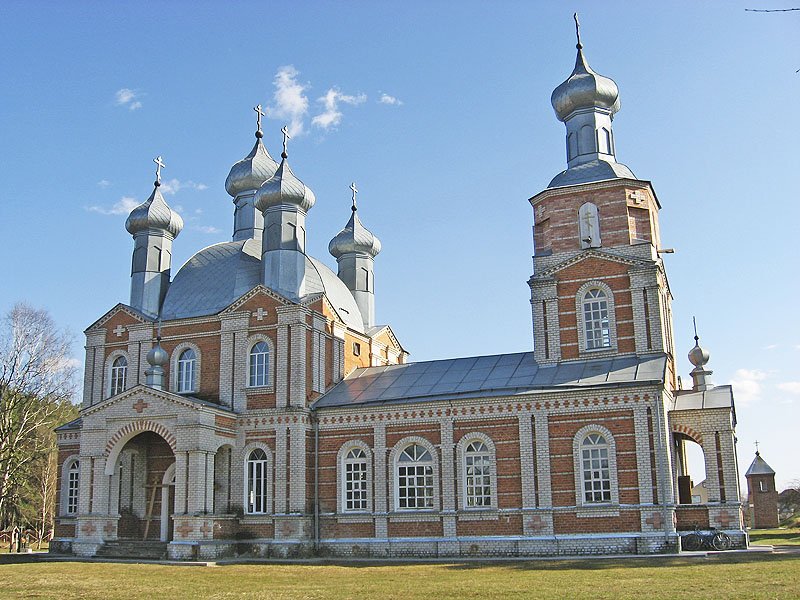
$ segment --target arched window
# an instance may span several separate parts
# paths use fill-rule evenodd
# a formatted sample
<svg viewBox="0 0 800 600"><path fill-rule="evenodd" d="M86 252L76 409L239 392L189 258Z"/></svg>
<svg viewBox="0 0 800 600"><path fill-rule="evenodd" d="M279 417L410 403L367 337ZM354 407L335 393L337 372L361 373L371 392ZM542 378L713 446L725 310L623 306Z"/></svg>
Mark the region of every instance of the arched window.
<svg viewBox="0 0 800 600"><path fill-rule="evenodd" d="M353 448L348 452L343 460L342 497L342 506L344 511L368 511L368 456L362 448Z"/></svg>
<svg viewBox="0 0 800 600"><path fill-rule="evenodd" d="M269 385L269 347L265 341L260 341L253 345L250 351L249 362L249 387L260 387Z"/></svg>
<svg viewBox="0 0 800 600"><path fill-rule="evenodd" d="M419 444L411 444L404 449L397 460L396 480L397 484L397 508L401 510L416 509L432 509L434 505L434 483L433 460L429 451Z"/></svg>
<svg viewBox="0 0 800 600"><path fill-rule="evenodd" d="M78 506L79 482L79 460L73 460L62 475L66 480L66 484L64 508L65 515L73 515L77 514Z"/></svg>
<svg viewBox="0 0 800 600"><path fill-rule="evenodd" d="M608 503L612 502L611 476L609 460L609 446L605 438L599 433L593 432L585 436L581 444L581 469L583 485L583 503Z"/></svg>
<svg viewBox="0 0 800 600"><path fill-rule="evenodd" d="M586 349L589 350L611 347L611 339L609 318L608 301L607 297L604 291L598 288L588 290L583 299L583 313Z"/></svg>
<svg viewBox="0 0 800 600"><path fill-rule="evenodd" d="M179 355L177 363L177 393L184 393L194 391L195 387L196 354L193 349L188 348Z"/></svg>
<svg viewBox="0 0 800 600"><path fill-rule="evenodd" d="M112 363L110 375L110 395L113 396L125 391L126 386L128 362L125 356L119 356Z"/></svg>
<svg viewBox="0 0 800 600"><path fill-rule="evenodd" d="M479 508L490 507L492 503L491 474L491 452L482 441L477 440L468 444L464 451L464 462L465 508Z"/></svg>
<svg viewBox="0 0 800 600"><path fill-rule="evenodd" d="M247 469L247 512L253 514L263 514L267 512L268 489L268 457L265 451L259 447L250 452L246 461Z"/></svg>

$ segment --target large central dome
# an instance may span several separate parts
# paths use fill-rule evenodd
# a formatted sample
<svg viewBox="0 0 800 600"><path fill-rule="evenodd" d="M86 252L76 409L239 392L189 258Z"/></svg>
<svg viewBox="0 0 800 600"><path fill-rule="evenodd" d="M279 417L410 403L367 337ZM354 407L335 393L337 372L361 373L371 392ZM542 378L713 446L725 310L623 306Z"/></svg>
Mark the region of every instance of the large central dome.
<svg viewBox="0 0 800 600"><path fill-rule="evenodd" d="M250 240L218 243L199 251L183 265L173 279L163 303L162 318L166 320L205 316L217 314L250 290L261 283L261 241ZM306 255L306 294L324 293L345 324L352 329L363 332L362 315L353 296L346 286L329 268L319 261Z"/></svg>

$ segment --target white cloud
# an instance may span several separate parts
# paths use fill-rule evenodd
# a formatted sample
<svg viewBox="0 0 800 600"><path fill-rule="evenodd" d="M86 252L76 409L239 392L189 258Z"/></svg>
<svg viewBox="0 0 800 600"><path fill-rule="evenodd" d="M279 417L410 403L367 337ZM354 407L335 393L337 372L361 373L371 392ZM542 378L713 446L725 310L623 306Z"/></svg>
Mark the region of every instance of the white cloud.
<svg viewBox="0 0 800 600"><path fill-rule="evenodd" d="M341 93L337 88L330 88L323 97L319 98L318 102L323 104L324 111L312 118L312 124L326 130L340 124L343 114L339 108L340 103L356 106L367 101L367 96L363 93L356 96L348 95Z"/></svg>
<svg viewBox="0 0 800 600"><path fill-rule="evenodd" d="M222 232L219 228L212 226L194 225L190 228L203 233L210 234L216 234Z"/></svg>
<svg viewBox="0 0 800 600"><path fill-rule="evenodd" d="M288 128L290 136L301 135L304 131L304 125L303 121L308 111L309 100L304 93L309 85L300 83L297 79L299 72L291 64L279 68L273 80L275 91L273 95L274 103L268 107L267 114L269 118L279 120L288 121Z"/></svg>
<svg viewBox="0 0 800 600"><path fill-rule="evenodd" d="M121 215L130 213L135 207L139 205L139 201L132 197L124 196L120 200L110 207L106 207L97 205L86 207L86 210L106 215Z"/></svg>
<svg viewBox="0 0 800 600"><path fill-rule="evenodd" d="M185 181L181 181L175 178L168 180L161 181L161 190L163 194L168 194L173 195L183 189L188 189L202 191L208 188L207 184L200 183L196 183L190 180Z"/></svg>
<svg viewBox="0 0 800 600"><path fill-rule="evenodd" d="M393 105L398 106L403 105L403 102L398 98L385 93L381 93L380 98L379 96L378 102L382 104Z"/></svg>
<svg viewBox="0 0 800 600"><path fill-rule="evenodd" d="M763 349L768 351L771 350L777 349L779 347L778 344L770 344L768 345L763 347Z"/></svg>
<svg viewBox="0 0 800 600"><path fill-rule="evenodd" d="M116 105L125 106L132 111L136 110L142 107L142 103L139 99L141 95L138 92L128 88L122 88L115 93Z"/></svg>
<svg viewBox="0 0 800 600"><path fill-rule="evenodd" d="M786 382L779 383L775 386L782 391L795 395L800 395L800 381L790 381Z"/></svg>
<svg viewBox="0 0 800 600"><path fill-rule="evenodd" d="M111 182L105 179L101 179L103 180L98 181L96 185L101 188L106 188L110 186Z"/></svg>
<svg viewBox="0 0 800 600"><path fill-rule="evenodd" d="M757 369L738 369L734 374L734 378L728 382L733 386L736 400L738 404L745 405L760 399L761 391L761 382L766 379L767 373Z"/></svg>

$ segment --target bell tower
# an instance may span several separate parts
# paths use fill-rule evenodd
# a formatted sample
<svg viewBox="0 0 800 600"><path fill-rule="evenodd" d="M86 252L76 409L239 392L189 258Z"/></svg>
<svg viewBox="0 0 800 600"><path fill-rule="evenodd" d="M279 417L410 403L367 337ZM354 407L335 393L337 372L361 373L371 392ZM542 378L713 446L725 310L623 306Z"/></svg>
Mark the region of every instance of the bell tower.
<svg viewBox="0 0 800 600"><path fill-rule="evenodd" d="M593 71L584 55L576 14L577 54L573 72L553 92L551 100L557 118L566 125L567 169L555 176L546 189L530 199L534 214L534 273L530 280L535 356L540 363L654 353L667 353L674 383L671 296L660 250L658 215L660 205L651 183L637 178L629 168L617 161L612 122L620 107L619 89L614 81Z"/></svg>

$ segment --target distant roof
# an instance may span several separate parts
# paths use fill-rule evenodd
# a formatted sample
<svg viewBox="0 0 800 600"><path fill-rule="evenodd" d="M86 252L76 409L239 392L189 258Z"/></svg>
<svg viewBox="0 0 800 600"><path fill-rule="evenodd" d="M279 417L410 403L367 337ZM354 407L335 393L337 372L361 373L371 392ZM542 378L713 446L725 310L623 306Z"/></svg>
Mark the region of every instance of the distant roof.
<svg viewBox="0 0 800 600"><path fill-rule="evenodd" d="M744 476L759 475L775 475L775 471L761 458L760 453L756 451L756 456Z"/></svg>
<svg viewBox="0 0 800 600"><path fill-rule="evenodd" d="M58 427L55 428L55 431L64 431L80 429L82 423L82 419L83 418L79 417L75 419Z"/></svg>
<svg viewBox="0 0 800 600"><path fill-rule="evenodd" d="M659 383L665 380L666 355L661 354L644 357L632 356L558 363L554 365L539 365L534 359L532 352L462 358L358 369L315 402L314 408L336 407L377 403L436 401L493 396L501 396L550 391L561 388L583 388L625 384Z"/></svg>

